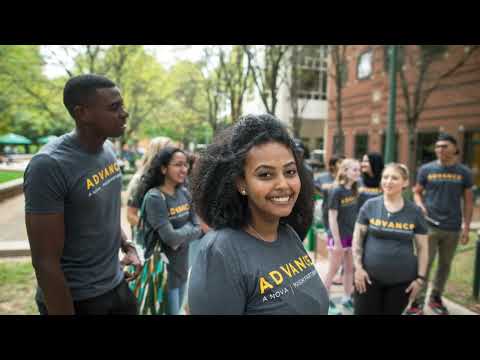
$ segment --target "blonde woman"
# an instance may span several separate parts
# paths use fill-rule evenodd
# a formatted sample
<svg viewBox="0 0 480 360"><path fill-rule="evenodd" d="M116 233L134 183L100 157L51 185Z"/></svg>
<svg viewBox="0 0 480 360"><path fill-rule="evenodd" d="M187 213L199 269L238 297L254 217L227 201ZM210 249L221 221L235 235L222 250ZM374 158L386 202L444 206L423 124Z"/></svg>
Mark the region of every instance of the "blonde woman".
<svg viewBox="0 0 480 360"><path fill-rule="evenodd" d="M405 165L393 163L387 165L382 173L381 184L383 195L368 200L361 208L354 231L353 246L355 270L355 315L387 314L392 315L401 315L409 303L413 301L424 283L428 264L428 255L427 224L419 207L403 198L402 192L408 185L409 174ZM414 248L415 243L416 255Z"/></svg>
<svg viewBox="0 0 480 360"><path fill-rule="evenodd" d="M156 137L151 140L147 150L143 157L142 156L140 167L131 180L127 188L127 194L128 198L127 203L127 219L131 226L133 227L137 226L139 220L138 211L141 207L142 199L139 195L139 186L143 175L146 174L151 165L153 158L165 147L173 145L173 143L171 139L167 137Z"/></svg>
<svg viewBox="0 0 480 360"><path fill-rule="evenodd" d="M328 196L328 216L330 233L327 240L327 244L330 254L329 269L325 281L325 286L329 292L333 278L342 263L344 271L344 280L343 282L345 294L342 300L342 305L349 310L353 310L353 304L351 299L351 295L353 291L353 261L351 249L352 239L355 222L358 212L358 181L360 177L360 162L354 159L346 159L341 162L334 185ZM340 313L333 302L329 302L329 314L336 315Z"/></svg>

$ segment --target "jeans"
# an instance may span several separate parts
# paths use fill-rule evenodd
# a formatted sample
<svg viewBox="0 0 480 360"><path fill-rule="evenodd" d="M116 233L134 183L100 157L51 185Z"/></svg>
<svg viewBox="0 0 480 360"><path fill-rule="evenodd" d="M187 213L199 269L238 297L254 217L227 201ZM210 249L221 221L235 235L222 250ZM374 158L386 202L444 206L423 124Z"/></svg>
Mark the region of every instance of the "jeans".
<svg viewBox="0 0 480 360"><path fill-rule="evenodd" d="M429 249L429 259L426 279L425 284L417 296L417 301L421 306L425 303L428 281L432 264L438 252L438 261L436 273L433 280L433 285L431 293L431 296L442 296L447 281L451 270L451 266L460 237L461 233L458 231L447 231L429 226L429 241L428 245Z"/></svg>
<svg viewBox="0 0 480 360"><path fill-rule="evenodd" d="M76 315L137 315L137 303L135 297L129 288L127 283L124 279L118 286L106 293L96 297L79 301L74 301L74 309ZM46 306L43 302L36 300L39 311L41 315L49 315Z"/></svg>
<svg viewBox="0 0 480 360"><path fill-rule="evenodd" d="M185 294L186 284L183 284L181 287L167 290L167 315L179 315L179 313L183 304L184 296Z"/></svg>

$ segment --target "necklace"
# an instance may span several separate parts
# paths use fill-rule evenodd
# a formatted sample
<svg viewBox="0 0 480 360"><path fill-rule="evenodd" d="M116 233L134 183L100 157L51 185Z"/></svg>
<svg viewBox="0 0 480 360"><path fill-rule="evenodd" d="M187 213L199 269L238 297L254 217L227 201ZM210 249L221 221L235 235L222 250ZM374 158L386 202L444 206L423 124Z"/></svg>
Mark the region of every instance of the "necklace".
<svg viewBox="0 0 480 360"><path fill-rule="evenodd" d="M250 229L254 231L256 235L259 235L257 236L261 238L260 239L266 242L270 242L272 241L265 240L261 234L252 226L254 225L249 224L249 227L252 228Z"/></svg>

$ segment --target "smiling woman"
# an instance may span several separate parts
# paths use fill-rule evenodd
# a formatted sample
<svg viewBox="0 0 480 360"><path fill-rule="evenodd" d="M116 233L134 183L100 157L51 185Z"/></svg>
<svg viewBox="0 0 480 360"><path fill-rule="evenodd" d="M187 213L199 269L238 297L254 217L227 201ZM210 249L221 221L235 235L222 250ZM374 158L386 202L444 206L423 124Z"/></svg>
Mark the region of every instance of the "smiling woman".
<svg viewBox="0 0 480 360"><path fill-rule="evenodd" d="M313 184L295 150L295 144L279 121L271 115L248 115L218 136L200 160L194 171L192 184L194 205L200 217L215 230L208 233L203 240L195 263L192 268L188 295L191 314L326 314L328 302L326 291L312 261L308 256L301 240L311 223L313 208L312 198Z"/></svg>

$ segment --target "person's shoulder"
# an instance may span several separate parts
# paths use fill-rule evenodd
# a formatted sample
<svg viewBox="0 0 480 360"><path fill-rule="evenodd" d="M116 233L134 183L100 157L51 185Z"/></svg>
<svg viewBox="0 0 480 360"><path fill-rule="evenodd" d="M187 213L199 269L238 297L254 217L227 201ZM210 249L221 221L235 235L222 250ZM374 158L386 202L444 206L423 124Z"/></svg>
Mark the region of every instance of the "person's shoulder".
<svg viewBox="0 0 480 360"><path fill-rule="evenodd" d="M436 169L440 167L440 165L437 160L433 160L420 166L419 171L424 171Z"/></svg>
<svg viewBox="0 0 480 360"><path fill-rule="evenodd" d="M414 202L410 200L406 199L405 200L405 209L406 209L408 213L412 213L423 214L421 208Z"/></svg>
<svg viewBox="0 0 480 360"><path fill-rule="evenodd" d="M211 230L205 234L203 240L208 251L211 252L225 254L230 253L234 249L235 243L238 243L245 234L240 230L229 228L220 228L222 229Z"/></svg>
<svg viewBox="0 0 480 360"><path fill-rule="evenodd" d="M373 207L382 205L384 200L384 196L382 195L378 195L380 196L372 197L365 201L364 206Z"/></svg>
<svg viewBox="0 0 480 360"><path fill-rule="evenodd" d="M457 166L457 168L461 171L465 173L472 173L471 167L470 169L466 164L460 163L458 163Z"/></svg>
<svg viewBox="0 0 480 360"><path fill-rule="evenodd" d="M153 187L146 192L145 197L153 198L154 199L159 200L157 199L165 200L166 198L162 191L156 187Z"/></svg>

